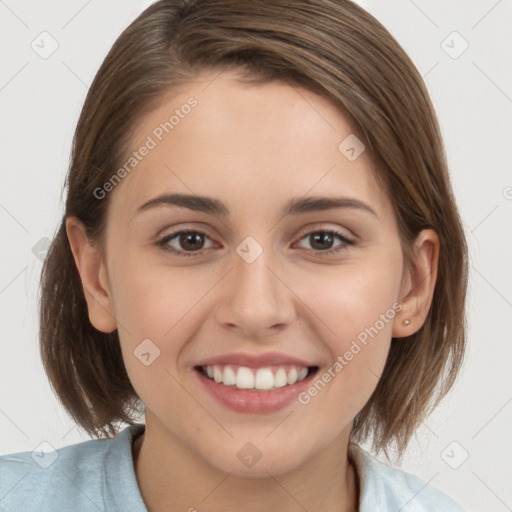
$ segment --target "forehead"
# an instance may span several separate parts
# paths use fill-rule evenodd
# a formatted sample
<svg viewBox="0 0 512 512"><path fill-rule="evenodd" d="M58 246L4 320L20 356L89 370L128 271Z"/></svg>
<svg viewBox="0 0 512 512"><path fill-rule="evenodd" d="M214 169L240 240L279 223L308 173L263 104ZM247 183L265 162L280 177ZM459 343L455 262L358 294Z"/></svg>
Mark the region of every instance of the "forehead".
<svg viewBox="0 0 512 512"><path fill-rule="evenodd" d="M144 116L136 127L131 150L127 157L126 176L113 192L114 196L122 196L124 207L132 212L142 203L163 192L176 192L217 197L237 208L253 203L255 207L279 208L291 198L306 195L356 195L362 200L370 201L379 209L386 208L386 200L373 175L373 165L366 150L353 160L354 151L347 153L347 148L360 152L363 147L348 120L330 100L302 88L278 81L254 85L239 83L233 73L203 75L163 97L158 106Z"/></svg>

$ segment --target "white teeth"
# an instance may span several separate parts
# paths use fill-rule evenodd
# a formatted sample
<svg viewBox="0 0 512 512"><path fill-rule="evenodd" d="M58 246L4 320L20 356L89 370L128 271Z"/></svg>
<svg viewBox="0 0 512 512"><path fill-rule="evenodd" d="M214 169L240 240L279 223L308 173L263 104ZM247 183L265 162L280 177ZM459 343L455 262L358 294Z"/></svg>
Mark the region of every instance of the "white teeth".
<svg viewBox="0 0 512 512"><path fill-rule="evenodd" d="M302 380L306 377L308 373L308 369L306 368L301 368L298 373L298 376L297 381L301 381Z"/></svg>
<svg viewBox="0 0 512 512"><path fill-rule="evenodd" d="M271 370L267 368L257 369L255 381L255 389L265 390L270 389L274 386L274 378Z"/></svg>
<svg viewBox="0 0 512 512"><path fill-rule="evenodd" d="M235 385L236 383L236 377L235 373L231 367L227 366L224 369L223 379L222 382L226 385Z"/></svg>
<svg viewBox="0 0 512 512"><path fill-rule="evenodd" d="M223 375L221 370L220 367L216 366L214 366L214 373L213 377L216 383L222 382Z"/></svg>
<svg viewBox="0 0 512 512"><path fill-rule="evenodd" d="M308 374L308 368L302 366L299 370L295 366L289 367L288 372L284 367L279 367L275 372L270 368L260 368L256 370L242 366L235 368L228 365L224 366L215 365L203 367L207 376L217 383L222 383L227 386L234 386L240 389L245 389L268 390L282 387L294 384L305 379Z"/></svg>
<svg viewBox="0 0 512 512"><path fill-rule="evenodd" d="M298 374L297 370L293 367L292 367L288 373L287 378L287 382L290 386L291 385L297 382Z"/></svg>
<svg viewBox="0 0 512 512"><path fill-rule="evenodd" d="M242 389L254 389L254 374L249 368L245 367L239 367L236 376L236 382L235 384L237 388Z"/></svg>
<svg viewBox="0 0 512 512"><path fill-rule="evenodd" d="M274 386L277 388L287 385L287 376L286 372L283 368L279 368L276 373L274 377Z"/></svg>

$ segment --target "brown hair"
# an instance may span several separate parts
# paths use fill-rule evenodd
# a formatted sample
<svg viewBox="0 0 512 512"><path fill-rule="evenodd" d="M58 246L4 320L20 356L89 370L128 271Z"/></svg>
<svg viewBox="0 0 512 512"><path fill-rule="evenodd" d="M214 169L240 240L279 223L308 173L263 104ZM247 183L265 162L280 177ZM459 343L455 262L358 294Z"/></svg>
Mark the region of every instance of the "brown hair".
<svg viewBox="0 0 512 512"><path fill-rule="evenodd" d="M71 164L65 185L69 188L64 215L45 260L41 276L40 335L42 361L54 391L76 422L94 437L116 435L116 421L132 424L138 401L123 362L117 330L107 334L97 331L90 322L82 285L65 230L65 217L76 216L85 226L90 240L101 245L109 199L98 200L93 191L106 182L124 159L138 119L165 93L209 70L240 69L249 83L281 80L304 87L331 99L350 119L370 151L380 183L384 184L395 208L406 263L410 261L412 242L424 227L436 230L440 243L438 275L431 307L423 327L406 339L393 339L384 372L370 400L355 418L351 439L358 442L372 436L374 449L385 450L393 440L402 454L415 429L451 388L462 363L465 345L465 301L467 282L467 246L451 187L443 144L436 116L425 86L415 66L392 36L374 17L349 0L196 0L161 0L150 6L120 35L101 66L89 90L74 136Z"/></svg>

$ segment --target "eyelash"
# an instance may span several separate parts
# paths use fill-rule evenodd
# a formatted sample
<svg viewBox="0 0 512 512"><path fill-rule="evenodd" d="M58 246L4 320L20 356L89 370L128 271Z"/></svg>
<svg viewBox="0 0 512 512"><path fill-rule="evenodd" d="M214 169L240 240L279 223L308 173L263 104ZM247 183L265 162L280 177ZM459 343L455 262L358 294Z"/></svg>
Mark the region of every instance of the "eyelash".
<svg viewBox="0 0 512 512"><path fill-rule="evenodd" d="M202 249L198 251L187 251L177 250L168 245L168 243L177 236L183 234L199 234L208 238L210 238L206 233L200 230L189 230L185 229L166 235L155 243L156 245L165 251L180 257L200 256L206 249ZM302 235L299 240L300 241L313 234L322 233L337 236L343 243L336 248L323 251L311 249L312 251L322 256L327 256L345 251L350 247L356 245L356 241L347 237L340 232L330 229L320 229L310 231Z"/></svg>

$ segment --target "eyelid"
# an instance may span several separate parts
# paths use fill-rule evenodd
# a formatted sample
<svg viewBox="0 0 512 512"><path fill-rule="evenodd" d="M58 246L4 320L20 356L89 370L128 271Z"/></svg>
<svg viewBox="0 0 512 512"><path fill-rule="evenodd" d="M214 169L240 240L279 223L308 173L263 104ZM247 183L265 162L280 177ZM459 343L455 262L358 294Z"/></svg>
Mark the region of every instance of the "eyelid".
<svg viewBox="0 0 512 512"><path fill-rule="evenodd" d="M335 232L339 236L351 241L355 242L358 238L352 232L346 228L342 228L341 226L334 226L330 224L326 223L320 223L320 225L316 224L303 229L300 233L299 240L305 236L312 233L317 232L323 231L328 232Z"/></svg>

